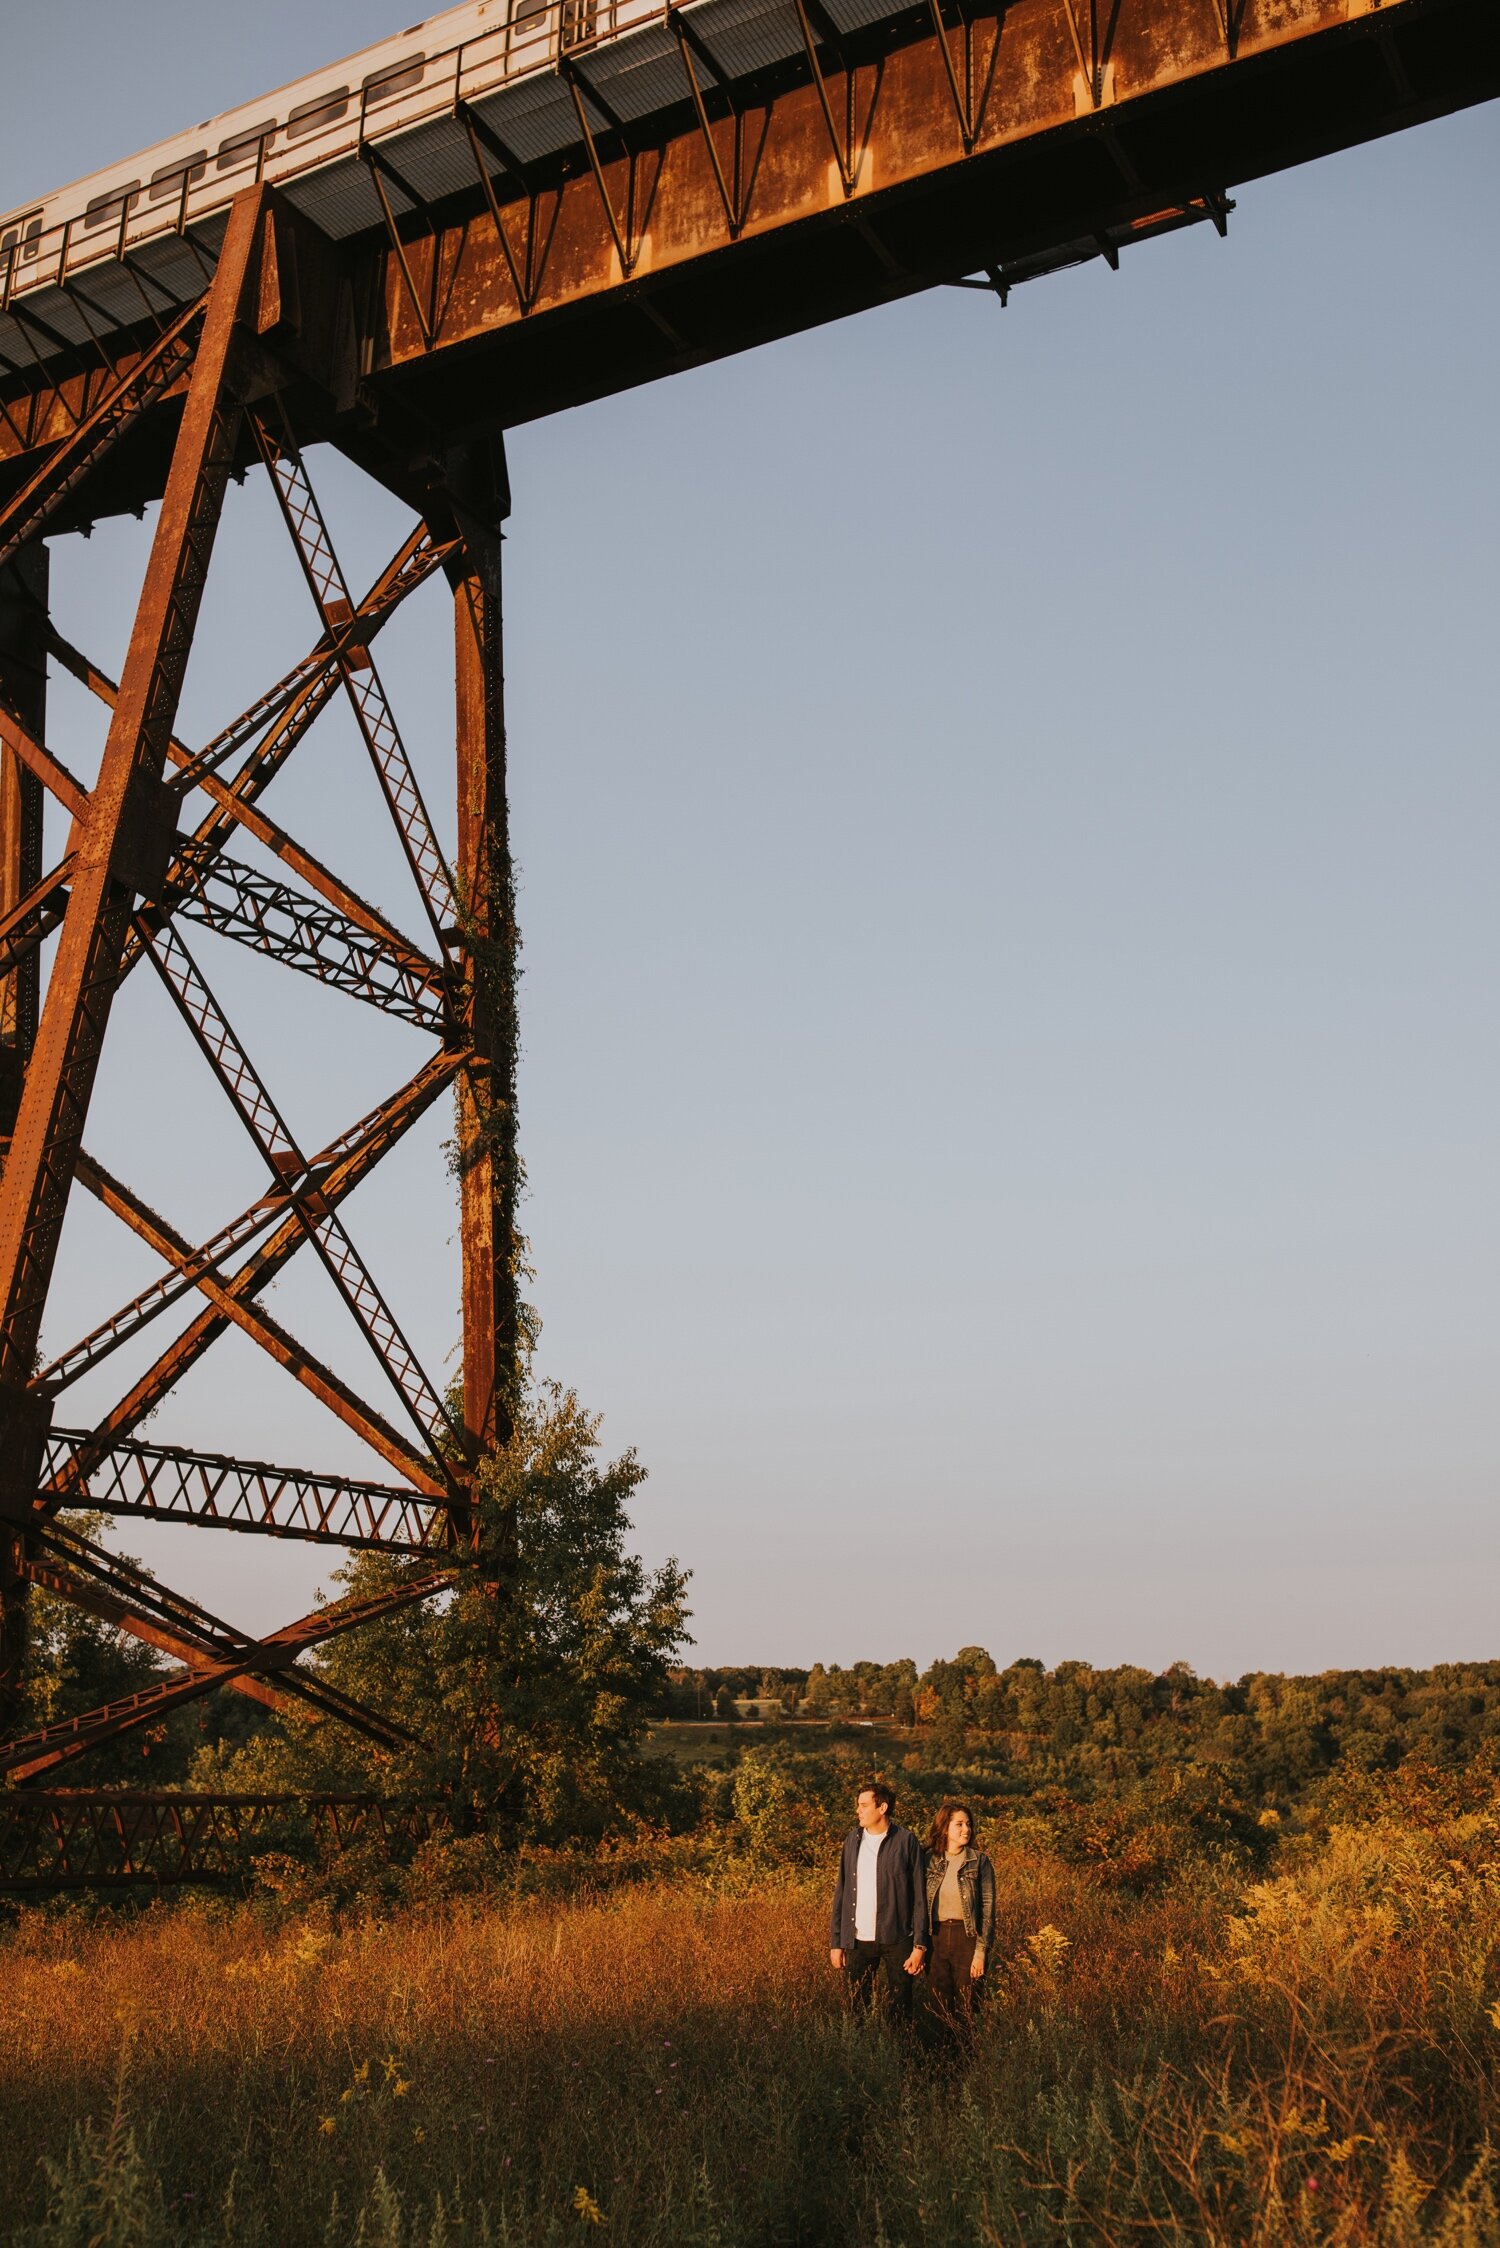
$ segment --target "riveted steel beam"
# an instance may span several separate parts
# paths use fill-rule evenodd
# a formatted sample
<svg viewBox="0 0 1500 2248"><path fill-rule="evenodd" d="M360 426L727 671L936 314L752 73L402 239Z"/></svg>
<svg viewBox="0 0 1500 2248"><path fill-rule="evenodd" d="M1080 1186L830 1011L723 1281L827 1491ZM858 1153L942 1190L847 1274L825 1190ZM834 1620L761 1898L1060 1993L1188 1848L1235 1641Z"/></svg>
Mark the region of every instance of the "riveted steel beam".
<svg viewBox="0 0 1500 2248"><path fill-rule="evenodd" d="M443 1550L448 1539L445 1510L408 1488L179 1447L119 1438L103 1461L76 1479L78 1502L103 1513L208 1526L411 1556ZM53 1482L69 1481L75 1462L92 1454L92 1432L52 1429L44 1466Z"/></svg>
<svg viewBox="0 0 1500 2248"><path fill-rule="evenodd" d="M34 1485L40 1426L26 1396L62 1220L123 955L138 875L131 853L137 822L147 819L161 776L243 410L235 388L236 331L252 268L261 197L253 194L236 206L209 301L125 672L71 885L68 905L0 1194L0 1505Z"/></svg>

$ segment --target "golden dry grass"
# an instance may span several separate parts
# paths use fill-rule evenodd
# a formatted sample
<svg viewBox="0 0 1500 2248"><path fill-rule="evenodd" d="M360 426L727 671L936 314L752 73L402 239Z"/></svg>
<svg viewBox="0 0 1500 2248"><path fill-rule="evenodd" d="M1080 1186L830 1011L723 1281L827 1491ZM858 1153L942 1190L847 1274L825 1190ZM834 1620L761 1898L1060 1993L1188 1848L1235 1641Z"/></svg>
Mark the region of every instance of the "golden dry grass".
<svg viewBox="0 0 1500 2248"><path fill-rule="evenodd" d="M42 2244L381 2244L599 2239L740 2248L782 2243L1070 2242L1325 2243L1486 2248L1500 2239L1484 2149L1494 2119L1500 1831L1487 1813L1406 1825L1388 1818L1340 1830L1256 1888L1202 1869L1143 1901L1043 1855L997 1853L1002 1919L984 2033L967 2068L846 2018L826 1959L823 1884L771 1876L735 1895L673 1880L599 1900L520 1902L336 1926L203 1906L162 1907L131 1922L26 1915L0 1946L0 2203L9 2240Z"/></svg>

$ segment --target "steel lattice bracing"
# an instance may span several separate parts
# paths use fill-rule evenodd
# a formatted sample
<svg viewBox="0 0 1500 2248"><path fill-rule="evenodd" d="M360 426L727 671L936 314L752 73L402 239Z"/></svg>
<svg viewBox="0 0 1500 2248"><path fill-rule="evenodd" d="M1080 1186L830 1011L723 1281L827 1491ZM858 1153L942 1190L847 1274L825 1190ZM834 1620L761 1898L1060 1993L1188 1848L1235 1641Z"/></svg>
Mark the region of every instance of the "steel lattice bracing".
<svg viewBox="0 0 1500 2248"><path fill-rule="evenodd" d="M358 1480L119 1437L86 1477L77 1498L88 1508L117 1515L186 1522L416 1556L446 1549L446 1510L407 1487ZM92 1432L54 1429L49 1436L45 1466L48 1485L71 1489L74 1463L91 1454Z"/></svg>
<svg viewBox="0 0 1500 2248"><path fill-rule="evenodd" d="M96 236L75 281L62 240L46 288L19 253L0 257L0 1639L0 1769L39 1776L217 1686L280 1707L287 1697L389 1744L400 1728L332 1693L298 1654L377 1610L316 1615L254 1639L64 1531L67 1507L432 1556L474 1542L473 1465L508 1433L514 1385L515 956L501 683L500 536L504 427L943 282L994 290L1194 224L1225 228L1236 183L1500 93L1500 9L1484 0L935 0L899 11L874 0L705 0L615 27L609 13L553 0L528 14L540 59L519 94L469 99L462 59L429 57L430 101L408 134L362 112L339 179L248 189L208 226L190 224L188 188L149 300L128 294L127 203L115 254ZM118 990L141 967L160 982L262 1172L255 1198L191 1234L108 1168L90 1104ZM177 708L229 478L264 477L314 605L307 652L205 743L181 738ZM273 1031L232 1022L205 971L207 930L326 987L371 1036L385 1013L432 1050L378 1107L315 1150L293 1138ZM181 1877L222 1869L286 1807L231 1799L41 1797L27 1784L0 1797L0 1884ZM418 1360L352 1203L360 1186L438 1099L455 1097L464 1329L457 1416ZM373 1454L380 1480L326 1475L159 1441L144 1426L231 1329L250 1340ZM40 1586L150 1643L178 1665L138 1697L20 1738L12 1707L29 1588ZM409 885L403 907L372 902L283 823L267 799L325 712L346 707L368 766L361 816L389 817ZM447 863L373 653L386 623L440 570L453 603L457 852ZM116 681L51 618L47 539L161 500L126 663ZM46 1316L61 1227L75 1193L86 1192L153 1253L158 1275L83 1335L56 1334ZM412 528L361 596L333 543L308 459L328 441L410 507ZM322 1265L374 1379L355 1384L268 1308L267 1293L299 1252ZM81 683L110 713L100 772L88 786L48 746L47 666ZM152 1330L167 1337L92 1425L80 1425L75 1390ZM310 1814L327 1831L387 1814L327 1800ZM65 847L46 863L42 811L48 797L68 815ZM448 1580L433 1568L406 1589L417 1598ZM486 1573L505 1578L503 1530Z"/></svg>
<svg viewBox="0 0 1500 2248"><path fill-rule="evenodd" d="M342 573L294 429L309 370L278 360L264 303L278 213L269 191L252 189L236 204L211 285L0 511L0 759L0 995L0 1134L0 1497L4 1715L14 1710L28 1592L35 1587L168 1654L177 1665L118 1701L28 1730L0 1725L0 1773L14 1785L72 1768L92 1750L221 1688L350 1726L391 1750L411 1743L405 1728L339 1692L298 1659L327 1640L449 1587L452 1567L427 1568L370 1597L343 1600L264 1636L246 1634L95 1545L57 1518L68 1507L441 1559L472 1539L471 1465L508 1431L505 1361L512 1346L509 1151L513 1040L495 1039L496 937L485 870L504 849L498 625L459 647L466 702L457 764L488 760L482 845L467 825L461 905L369 648L400 603L443 568L466 614L482 577L498 620L497 492L467 469L433 480L429 511L359 601ZM142 965L153 972L264 1169L263 1190L203 1240L191 1240L83 1147L96 1070L121 983ZM467 1349L482 1374L473 1414L451 1410L422 1366L342 1207L435 1101L458 1091L464 1149L483 1119L483 1151L465 1166L466 1266ZM183 934L196 923L430 1038L430 1057L379 1106L315 1150L299 1145L277 1093L274 1036L254 1060ZM205 745L187 745L173 729L228 477L249 431L283 505L290 564L311 586L319 633L307 656ZM54 627L37 528L184 372L188 383L126 666L116 682ZM335 1475L146 1440L137 1432L220 1336L246 1334L397 1473L399 1482ZM78 1811L9 1811L0 1882L192 1876L221 1864L224 1838L252 1835L275 1806L137 1802L127 1816L80 1797ZM373 766L360 820L385 810L406 859L426 945L288 833L260 801L328 708L347 701ZM85 1335L39 1349L61 1227L74 1192L99 1201L157 1255L161 1276ZM261 1299L300 1248L319 1259L380 1378L378 1404L285 1327ZM98 777L89 787L46 747L45 680L50 660L98 696L111 715ZM60 1398L168 1312L200 1305L94 1426L53 1425ZM72 823L63 856L43 870L40 807L48 794ZM329 1798L314 1817L338 1832L345 1813ZM248 841L271 857L274 873L230 848ZM351 1804L349 1818L380 1824L380 1809ZM44 987L43 942L61 930ZM474 1176L494 1209L476 1209Z"/></svg>

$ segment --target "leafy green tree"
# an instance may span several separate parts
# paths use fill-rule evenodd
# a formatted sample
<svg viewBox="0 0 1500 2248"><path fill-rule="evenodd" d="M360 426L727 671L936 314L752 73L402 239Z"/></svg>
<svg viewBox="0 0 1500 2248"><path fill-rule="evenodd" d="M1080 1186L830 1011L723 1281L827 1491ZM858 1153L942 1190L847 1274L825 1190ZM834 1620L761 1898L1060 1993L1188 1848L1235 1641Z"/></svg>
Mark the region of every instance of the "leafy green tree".
<svg viewBox="0 0 1500 2248"><path fill-rule="evenodd" d="M599 1423L569 1390L540 1384L525 1397L513 1441L483 1464L476 1483L484 1566L462 1561L453 1591L329 1643L319 1666L328 1681L408 1728L423 1744L396 1753L378 1749L341 1727L285 1719L229 1764L198 1773L242 1786L361 1789L447 1796L458 1829L490 1830L504 1839L598 1831L624 1815L661 1813L672 1785L668 1768L642 1754L643 1737L686 1631L686 1573L672 1560L653 1571L627 1550L628 1508L646 1473L632 1451L609 1463L599 1459ZM361 1594L427 1572L431 1565L364 1552L339 1574L343 1591Z"/></svg>

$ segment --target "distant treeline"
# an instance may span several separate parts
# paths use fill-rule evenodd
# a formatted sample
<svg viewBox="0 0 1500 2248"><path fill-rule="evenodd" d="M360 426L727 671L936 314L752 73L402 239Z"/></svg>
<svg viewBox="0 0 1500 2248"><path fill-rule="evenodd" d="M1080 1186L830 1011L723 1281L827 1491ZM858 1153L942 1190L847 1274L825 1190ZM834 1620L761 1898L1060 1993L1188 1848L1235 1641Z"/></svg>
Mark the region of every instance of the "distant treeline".
<svg viewBox="0 0 1500 2248"><path fill-rule="evenodd" d="M749 1666L676 1671L663 1715L731 1720L755 1702L757 1715L824 1719L906 1730L922 1762L1008 1773L1026 1792L1049 1783L1102 1792L1167 1766L1221 1766L1246 1793L1263 1801L1299 1795L1308 1784L1335 1767L1370 1772L1393 1768L1414 1755L1439 1766L1466 1762L1485 1744L1500 1738L1500 1662L1328 1672L1306 1677L1253 1672L1230 1684L1201 1679L1184 1663L1157 1675L1131 1665L1099 1670L1082 1661L1064 1661L1051 1670L1032 1658L1002 1668L981 1648L969 1647L921 1672L911 1660L814 1666L807 1671Z"/></svg>

